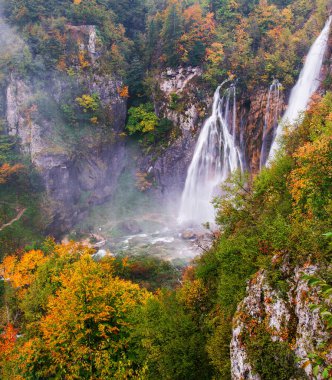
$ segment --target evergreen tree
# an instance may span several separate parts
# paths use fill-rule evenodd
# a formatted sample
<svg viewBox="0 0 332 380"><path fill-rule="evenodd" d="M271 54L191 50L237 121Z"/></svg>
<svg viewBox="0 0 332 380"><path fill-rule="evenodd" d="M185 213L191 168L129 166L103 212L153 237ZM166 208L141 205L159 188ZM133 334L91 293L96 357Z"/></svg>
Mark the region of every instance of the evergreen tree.
<svg viewBox="0 0 332 380"><path fill-rule="evenodd" d="M127 75L127 81L129 88L130 96L130 100L134 98L134 105L139 102L142 97L144 93L143 83L144 75L144 66L139 58L137 56L132 59Z"/></svg>
<svg viewBox="0 0 332 380"><path fill-rule="evenodd" d="M168 65L172 67L179 65L179 56L177 48L178 46L178 42L182 34L183 30L183 26L181 14L181 11L176 3L172 2L169 6L166 11L166 15L161 35L163 47L163 51L165 55L165 60Z"/></svg>
<svg viewBox="0 0 332 380"><path fill-rule="evenodd" d="M160 19L156 17L149 20L147 27L147 35L146 54L147 62L150 67L153 63L153 59L158 44L161 27Z"/></svg>

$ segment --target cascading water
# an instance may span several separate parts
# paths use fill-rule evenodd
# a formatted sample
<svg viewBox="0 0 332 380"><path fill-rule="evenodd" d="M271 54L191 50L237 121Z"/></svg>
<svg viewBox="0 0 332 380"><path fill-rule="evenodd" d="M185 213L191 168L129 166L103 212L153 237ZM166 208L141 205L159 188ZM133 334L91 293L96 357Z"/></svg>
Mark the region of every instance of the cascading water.
<svg viewBox="0 0 332 380"><path fill-rule="evenodd" d="M281 85L279 81L275 79L269 88L266 110L264 124L262 143L260 158L260 170L264 167L269 154L269 148L274 140L276 135L276 132L281 111L280 97Z"/></svg>
<svg viewBox="0 0 332 380"><path fill-rule="evenodd" d="M276 135L270 150L268 161L269 162L273 159L280 146L280 138L283 133L284 125L287 124L293 124L306 109L311 97L318 88L320 83L319 78L324 56L326 50L332 17L330 16L325 25L322 31L311 47L305 61L305 63L301 72L298 80L291 92L287 110L277 128Z"/></svg>
<svg viewBox="0 0 332 380"><path fill-rule="evenodd" d="M243 160L241 152L239 148L236 133L236 88L233 83L225 92L222 98L220 93L225 82L215 90L213 103L212 114L206 121L197 142L192 161L189 167L184 190L182 194L180 211L178 220L180 223L189 222L198 224L205 222L213 222L215 217L214 207L211 203L214 196L218 195L219 185L226 180L230 173L238 169L243 170Z"/></svg>

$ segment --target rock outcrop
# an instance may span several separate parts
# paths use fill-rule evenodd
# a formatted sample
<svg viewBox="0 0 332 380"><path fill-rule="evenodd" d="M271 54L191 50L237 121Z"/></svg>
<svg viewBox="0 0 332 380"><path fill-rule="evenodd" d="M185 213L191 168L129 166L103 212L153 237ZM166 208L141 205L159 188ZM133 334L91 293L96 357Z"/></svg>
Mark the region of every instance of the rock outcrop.
<svg viewBox="0 0 332 380"><path fill-rule="evenodd" d="M257 273L248 285L246 297L239 305L233 321L233 334L231 344L232 379L237 380L247 379L254 380L261 380L260 375L254 372L247 349L246 342L254 337L258 326L264 326L264 330L270 335L272 341L287 342L298 359L298 367L303 368L308 379L314 379L312 367L308 361L308 354L312 353L322 342L328 341L329 336L317 310L313 311L309 308L309 304L319 304L321 301L316 291L308 287L307 281L303 279L303 274L312 275L317 271L317 267L309 264L303 267L297 267L293 272L286 263L282 268L283 280L289 289L284 295L272 285L268 278L267 272L263 270Z"/></svg>
<svg viewBox="0 0 332 380"><path fill-rule="evenodd" d="M141 171L148 171L155 177L162 192L177 192L182 190L185 182L188 167L192 158L198 134L209 111L212 99L209 93L205 88L202 78L202 70L197 67L187 67L189 68L168 69L160 74L155 79L156 84L153 97L157 114L161 117L169 119L173 123L174 127L177 132L177 137L169 142L168 146L161 151L146 156L140 163Z"/></svg>

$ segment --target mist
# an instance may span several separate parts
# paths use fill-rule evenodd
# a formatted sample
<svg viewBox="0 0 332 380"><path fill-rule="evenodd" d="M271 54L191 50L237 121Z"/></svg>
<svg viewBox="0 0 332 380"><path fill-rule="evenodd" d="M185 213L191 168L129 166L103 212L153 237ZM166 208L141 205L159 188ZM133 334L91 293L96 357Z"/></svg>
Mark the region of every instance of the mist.
<svg viewBox="0 0 332 380"><path fill-rule="evenodd" d="M19 64L26 53L28 49L24 42L17 33L13 27L9 26L5 19L4 12L4 8L3 1L0 1L0 39L1 53L0 58L1 72L1 76L5 75L4 74L4 70L6 72L8 68L6 65L10 66L14 64Z"/></svg>

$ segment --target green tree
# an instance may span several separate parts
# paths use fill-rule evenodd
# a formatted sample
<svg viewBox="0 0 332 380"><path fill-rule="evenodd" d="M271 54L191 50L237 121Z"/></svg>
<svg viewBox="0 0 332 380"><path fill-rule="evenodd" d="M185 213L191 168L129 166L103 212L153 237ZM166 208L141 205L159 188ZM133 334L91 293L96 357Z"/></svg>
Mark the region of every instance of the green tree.
<svg viewBox="0 0 332 380"><path fill-rule="evenodd" d="M151 103L141 104L141 105L137 107L131 107L128 112L128 116L129 115L126 127L130 135L136 134L136 133L140 134L144 134L154 132L156 127L158 126L159 119L157 115L153 112L153 106Z"/></svg>
<svg viewBox="0 0 332 380"><path fill-rule="evenodd" d="M181 15L181 11L179 5L175 2L171 2L166 11L165 19L161 34L163 48L163 52L165 56L165 63L172 67L179 65L179 59L178 44L183 31L183 20Z"/></svg>
<svg viewBox="0 0 332 380"><path fill-rule="evenodd" d="M145 363L147 367L146 378L152 380L156 379L175 380L202 380L211 378L210 368L204 346L204 337L193 321L189 313L187 313L173 292L161 292L155 297L149 299L146 305L142 308L137 317L139 322L131 337L132 341L132 347L138 344L136 350L139 354L141 363Z"/></svg>

